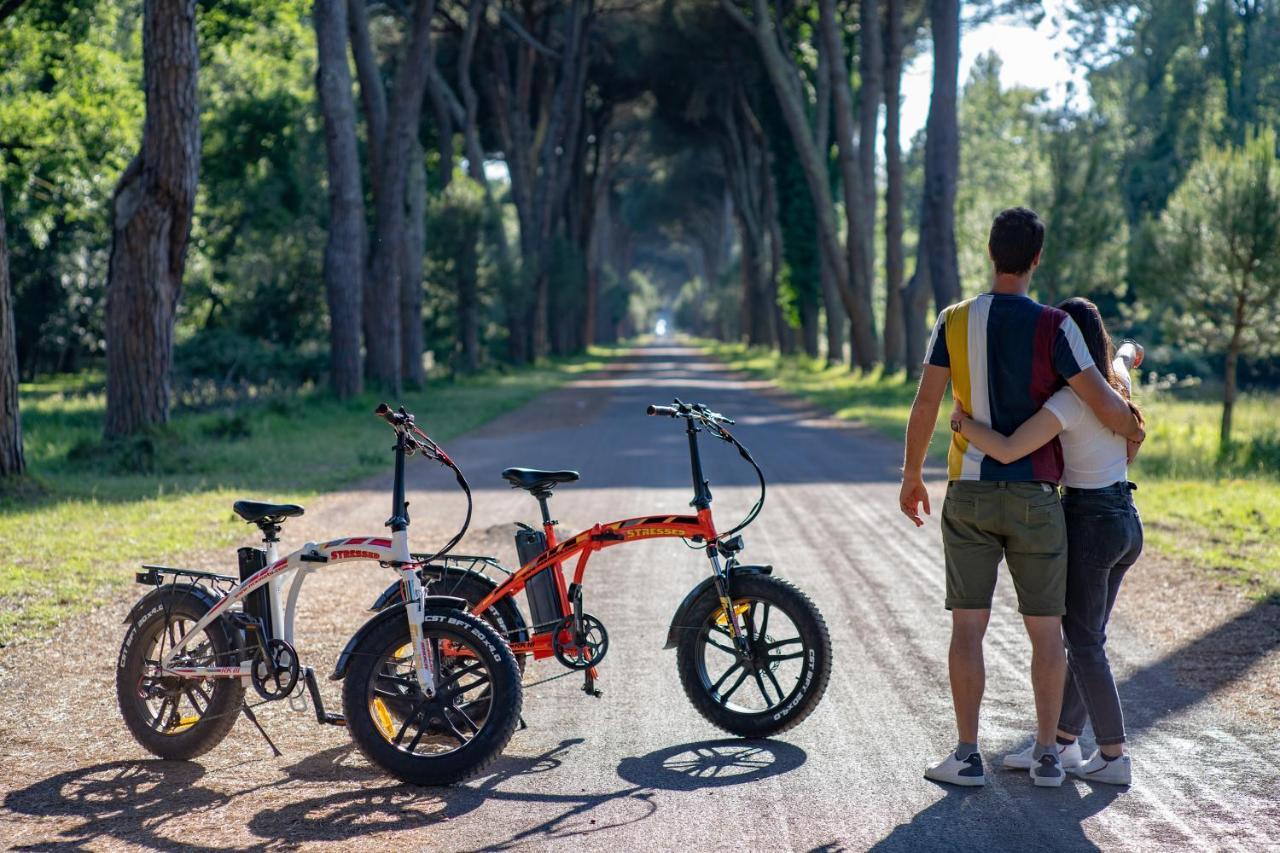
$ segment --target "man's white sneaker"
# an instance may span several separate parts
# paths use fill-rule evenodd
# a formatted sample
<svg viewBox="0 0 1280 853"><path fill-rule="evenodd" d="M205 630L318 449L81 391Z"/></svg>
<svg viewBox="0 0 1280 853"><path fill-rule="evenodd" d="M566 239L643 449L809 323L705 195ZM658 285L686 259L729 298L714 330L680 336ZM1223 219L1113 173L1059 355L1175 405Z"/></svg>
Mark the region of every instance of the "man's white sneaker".
<svg viewBox="0 0 1280 853"><path fill-rule="evenodd" d="M934 781L964 786L985 786L985 774L980 753L974 752L965 759L956 759L954 753L949 753L945 759L938 763L929 767L924 774L926 778Z"/></svg>
<svg viewBox="0 0 1280 853"><path fill-rule="evenodd" d="M1077 777L1087 781L1098 782L1123 786L1131 784L1132 775L1130 757L1126 754L1109 761L1104 758L1099 751L1095 751L1091 756L1088 761L1070 771Z"/></svg>
<svg viewBox="0 0 1280 853"><path fill-rule="evenodd" d="M1066 775L1057 753L1050 752L1041 756L1030 769L1029 773L1035 785L1041 787L1058 787L1062 785Z"/></svg>
<svg viewBox="0 0 1280 853"><path fill-rule="evenodd" d="M1034 742L1021 752L1005 754L1002 764L1005 769L1016 769L1025 770L1030 768L1036 763L1033 758L1035 746ZM1083 762L1082 751L1078 741L1066 746L1057 743L1058 755L1063 768L1069 769L1080 766Z"/></svg>

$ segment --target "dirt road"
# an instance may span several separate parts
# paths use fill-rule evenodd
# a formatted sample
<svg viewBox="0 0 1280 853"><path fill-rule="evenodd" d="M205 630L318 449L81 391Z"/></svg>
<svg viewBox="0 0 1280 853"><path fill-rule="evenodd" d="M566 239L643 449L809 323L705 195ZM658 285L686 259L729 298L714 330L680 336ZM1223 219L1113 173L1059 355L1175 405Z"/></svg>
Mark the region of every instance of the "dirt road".
<svg viewBox="0 0 1280 853"><path fill-rule="evenodd" d="M643 417L644 404L680 396L731 414L770 478L769 504L746 536L750 561L770 563L817 601L831 628L836 662L828 693L813 717L777 741L725 740L687 704L676 677L674 653L660 650L676 603L706 572L704 558L672 539L615 548L594 559L586 583L586 608L607 624L613 641L596 700L583 695L577 676L526 688L526 721L494 772L457 789L425 790L392 785L351 749L347 736L279 703L258 712L286 756L276 760L246 720L199 763L173 764L149 759L128 736L113 702L113 666L129 597L105 605L52 641L15 647L0 657L0 840L16 848L254 849L303 847L428 849L1077 850L1280 850L1280 772L1275 725L1235 713L1220 697L1276 654L1280 641L1250 648L1200 687L1175 681L1179 655L1192 654L1200 637L1171 652L1151 642L1149 627L1122 611L1111 640L1134 745L1136 784L1127 790L1068 781L1060 790L1034 789L1025 774L994 771L986 790L952 790L923 780L921 772L954 741L945 665L948 630L937 521L915 531L896 511L898 444L806 409L765 388L729 375L691 349L650 347L616 359L606 373L578 380L448 446L477 489L475 531L461 550L490 550L511 563L513 520L535 521L536 505L497 476L508 465L577 468L583 480L559 488L551 507L565 529L651 512L682 512L690 497L687 459L677 424ZM987 644L988 689L981 739L989 762L1024 744L1032 724L1029 651L1004 578ZM300 619L299 651L323 675L388 577L382 570L334 569L307 582ZM388 476L324 499L284 529L285 544L380 531L389 507ZM424 550L453 524L462 505L441 468L410 463L415 546ZM721 526L740 514L754 497L750 475L729 447L715 444L706 455ZM529 683L562 672L552 660L531 666ZM230 549L196 561L226 569L235 563ZM337 706L337 686L324 680L325 698Z"/></svg>

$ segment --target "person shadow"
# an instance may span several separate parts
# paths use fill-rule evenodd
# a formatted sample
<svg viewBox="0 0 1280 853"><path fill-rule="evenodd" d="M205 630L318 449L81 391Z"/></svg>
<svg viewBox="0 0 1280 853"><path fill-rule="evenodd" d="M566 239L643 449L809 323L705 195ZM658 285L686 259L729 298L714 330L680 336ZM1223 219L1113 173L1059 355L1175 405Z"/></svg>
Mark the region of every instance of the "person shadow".
<svg viewBox="0 0 1280 853"><path fill-rule="evenodd" d="M927 782L945 793L943 797L898 826L887 836L869 849L877 853L902 853L926 849L956 851L1022 851L1028 849L1045 849L1059 851L1095 851L1101 848L1087 837L1083 825L1086 820L1109 806L1128 789L1107 785L1094 785L1069 779L1058 789L1035 788L1024 772L1007 772L988 766L988 782L986 788L966 788Z"/></svg>

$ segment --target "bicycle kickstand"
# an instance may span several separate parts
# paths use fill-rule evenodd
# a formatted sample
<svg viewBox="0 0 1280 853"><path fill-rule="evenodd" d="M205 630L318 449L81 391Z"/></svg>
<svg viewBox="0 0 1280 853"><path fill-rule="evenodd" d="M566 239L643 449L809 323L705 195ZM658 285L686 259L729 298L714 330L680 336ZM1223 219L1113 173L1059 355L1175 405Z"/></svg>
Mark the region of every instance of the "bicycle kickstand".
<svg viewBox="0 0 1280 853"><path fill-rule="evenodd" d="M596 698L601 698L604 693L600 690L595 688L595 681L598 674L595 667L593 666L588 668L584 672L584 680L583 691L589 696Z"/></svg>
<svg viewBox="0 0 1280 853"><path fill-rule="evenodd" d="M252 709L248 704L243 704L242 709L243 713L254 725L268 744L276 757L282 757L283 754L274 743L261 724Z"/></svg>

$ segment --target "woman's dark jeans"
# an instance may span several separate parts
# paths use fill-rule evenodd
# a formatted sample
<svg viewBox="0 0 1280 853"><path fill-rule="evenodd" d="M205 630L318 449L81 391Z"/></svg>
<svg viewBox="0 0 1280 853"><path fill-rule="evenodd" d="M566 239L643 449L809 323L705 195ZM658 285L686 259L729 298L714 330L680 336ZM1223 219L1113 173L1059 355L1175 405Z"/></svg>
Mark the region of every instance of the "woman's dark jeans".
<svg viewBox="0 0 1280 853"><path fill-rule="evenodd" d="M1068 570L1066 608L1063 627L1068 653L1068 668L1059 729L1077 736L1081 734L1087 717L1091 720L1097 745L1115 745L1125 742L1123 714L1105 648L1105 629L1125 573L1137 560L1143 548L1143 528L1131 495L1131 484L1119 483L1103 489L1087 490L1066 489L1063 500L1068 538Z"/></svg>

